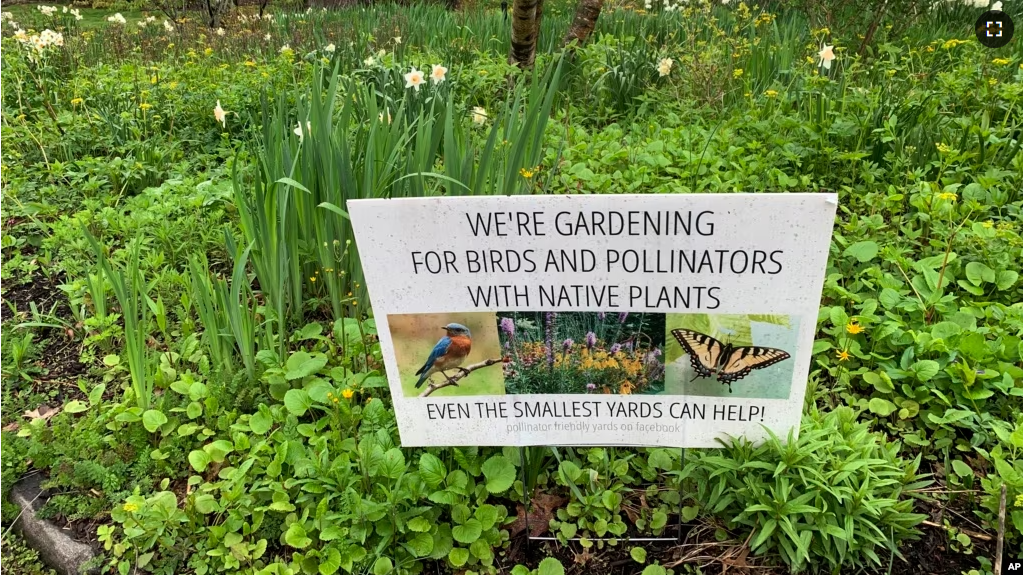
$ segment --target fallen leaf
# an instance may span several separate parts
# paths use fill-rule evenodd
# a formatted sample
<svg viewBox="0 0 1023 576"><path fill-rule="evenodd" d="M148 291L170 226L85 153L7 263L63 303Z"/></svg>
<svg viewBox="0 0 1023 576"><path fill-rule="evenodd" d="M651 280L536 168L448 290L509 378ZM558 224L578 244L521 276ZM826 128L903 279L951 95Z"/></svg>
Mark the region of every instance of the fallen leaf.
<svg viewBox="0 0 1023 576"><path fill-rule="evenodd" d="M18 422L12 422L2 427L4 428L0 429L0 430L5 431L13 431L18 430L20 426Z"/></svg>
<svg viewBox="0 0 1023 576"><path fill-rule="evenodd" d="M34 419L39 418L48 419L59 412L61 408L53 408L45 404L43 404L36 409L24 412L23 416Z"/></svg>

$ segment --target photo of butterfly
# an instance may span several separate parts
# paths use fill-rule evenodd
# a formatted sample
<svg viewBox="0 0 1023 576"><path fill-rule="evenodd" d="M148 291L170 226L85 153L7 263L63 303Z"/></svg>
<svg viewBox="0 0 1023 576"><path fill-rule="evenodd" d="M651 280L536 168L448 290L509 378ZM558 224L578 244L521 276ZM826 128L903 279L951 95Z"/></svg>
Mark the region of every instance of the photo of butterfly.
<svg viewBox="0 0 1023 576"><path fill-rule="evenodd" d="M723 343L708 335L690 329L673 329L671 333L687 353L691 364L696 373L693 379L716 377L722 383L727 385L730 393L732 383L743 378L755 370L775 364L791 357L789 353L780 349L760 346L734 346L729 343Z"/></svg>

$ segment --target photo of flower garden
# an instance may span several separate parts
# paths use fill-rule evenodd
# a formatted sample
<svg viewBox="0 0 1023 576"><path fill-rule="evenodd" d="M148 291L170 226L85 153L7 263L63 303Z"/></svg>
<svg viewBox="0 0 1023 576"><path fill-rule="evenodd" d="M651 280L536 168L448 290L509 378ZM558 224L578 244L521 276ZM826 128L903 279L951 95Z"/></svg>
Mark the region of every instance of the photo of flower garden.
<svg viewBox="0 0 1023 576"><path fill-rule="evenodd" d="M198 574L769 574L993 574L1023 551L1023 4L1005 0L78 0L55 4L4 0L1 12L0 163L1 565L5 573ZM789 331L814 329L808 377L783 386L791 357L730 382L733 396L788 397L806 391L799 433L752 446L740 439L715 449L536 447L527 462L501 447L402 447L378 326L347 208L348 200L479 195L620 195L836 192L838 203L818 314L782 321L586 313L488 313L485 326L460 314L409 325L401 335L402 397L429 389L418 374L452 322L470 328L472 353L458 366L501 357L423 403L460 402L458 388L498 393L502 374L511 393L631 394L729 394L717 375L690 383L692 366L670 330L692 330L726 343L788 348ZM53 566L49 550L22 523L34 518L90 552L86 564ZM997 49L980 42L975 24L991 11L1015 20L1015 37ZM596 542L621 535L669 538L668 542Z"/></svg>
<svg viewBox="0 0 1023 576"><path fill-rule="evenodd" d="M664 391L664 314L613 312L498 312L499 335L504 356L504 373L506 394L655 394Z"/></svg>
<svg viewBox="0 0 1023 576"><path fill-rule="evenodd" d="M794 357L799 323L799 317L778 315L666 314L666 327L668 334L666 350L666 389L669 393L702 396L742 398L787 399L790 393L794 363L790 357L752 371L730 385L723 383L715 376L699 377L686 350L672 334L672 330L689 330L715 339L711 357L718 359L716 352L724 350L724 345L776 348ZM765 357L764 362L771 361Z"/></svg>

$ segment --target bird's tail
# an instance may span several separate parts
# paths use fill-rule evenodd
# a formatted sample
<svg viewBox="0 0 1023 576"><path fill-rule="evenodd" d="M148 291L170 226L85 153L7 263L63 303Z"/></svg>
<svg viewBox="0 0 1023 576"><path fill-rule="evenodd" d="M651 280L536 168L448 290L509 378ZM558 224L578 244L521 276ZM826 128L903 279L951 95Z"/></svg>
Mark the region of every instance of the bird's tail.
<svg viewBox="0 0 1023 576"><path fill-rule="evenodd" d="M428 377L428 370L423 370L419 373L421 374L415 386L416 389L420 388L427 379Z"/></svg>

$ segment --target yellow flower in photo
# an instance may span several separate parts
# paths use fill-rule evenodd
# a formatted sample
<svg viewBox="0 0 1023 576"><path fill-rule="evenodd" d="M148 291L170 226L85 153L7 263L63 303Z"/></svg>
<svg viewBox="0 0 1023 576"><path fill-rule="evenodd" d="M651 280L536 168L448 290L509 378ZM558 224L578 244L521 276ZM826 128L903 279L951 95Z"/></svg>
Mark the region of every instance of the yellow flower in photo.
<svg viewBox="0 0 1023 576"><path fill-rule="evenodd" d="M946 192L939 194L939 198L943 200L954 201L958 198L956 194L949 192Z"/></svg>
<svg viewBox="0 0 1023 576"><path fill-rule="evenodd" d="M846 325L846 330L849 334L853 334L853 335L861 333L864 331L863 327L853 320Z"/></svg>
<svg viewBox="0 0 1023 576"><path fill-rule="evenodd" d="M346 400L350 400L354 395L354 391L346 388L346 389L342 391L342 395Z"/></svg>
<svg viewBox="0 0 1023 576"><path fill-rule="evenodd" d="M522 176L527 179L528 179L532 178L534 174L533 170L525 169L527 168L521 168L519 172L521 176Z"/></svg>
<svg viewBox="0 0 1023 576"><path fill-rule="evenodd" d="M124 504L122 508L126 512L135 512L139 509L137 505L129 502Z"/></svg>
<svg viewBox="0 0 1023 576"><path fill-rule="evenodd" d="M152 104L147 103L143 103L139 106L141 110L146 111L152 108Z"/></svg>
<svg viewBox="0 0 1023 576"><path fill-rule="evenodd" d="M775 98L779 95L777 91L772 89L767 89L764 94L769 98Z"/></svg>
<svg viewBox="0 0 1023 576"><path fill-rule="evenodd" d="M1010 59L1000 58L996 58L992 60L992 64L1000 66L1008 65L1010 63Z"/></svg>
<svg viewBox="0 0 1023 576"><path fill-rule="evenodd" d="M745 71L741 68L737 68L733 70L733 78L737 79L743 76L744 72Z"/></svg>
<svg viewBox="0 0 1023 576"><path fill-rule="evenodd" d="M993 221L989 220L984 222L983 221L982 226L985 228L992 228L993 226Z"/></svg>
<svg viewBox="0 0 1023 576"><path fill-rule="evenodd" d="M841 362L848 361L851 357L847 350L843 350L836 353L837 359Z"/></svg>
<svg viewBox="0 0 1023 576"><path fill-rule="evenodd" d="M78 97L74 98L69 102L74 106L77 106L83 103L84 101L82 98Z"/></svg>

